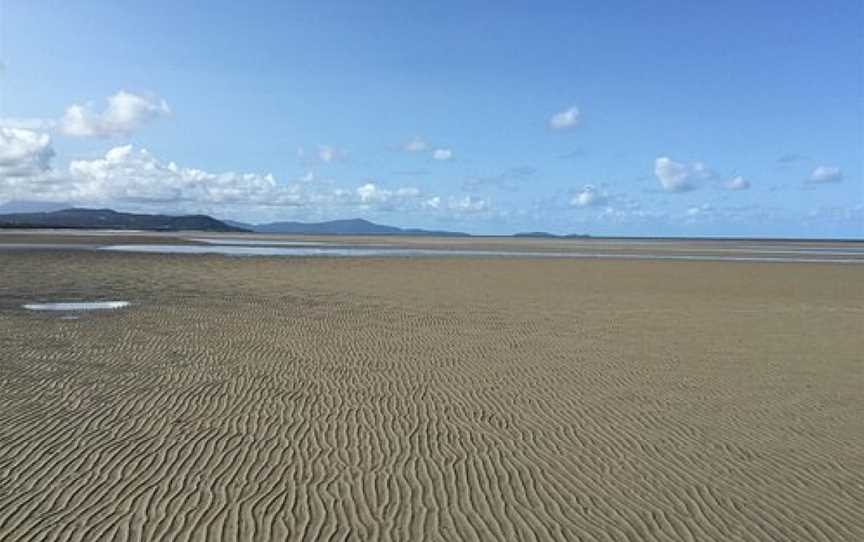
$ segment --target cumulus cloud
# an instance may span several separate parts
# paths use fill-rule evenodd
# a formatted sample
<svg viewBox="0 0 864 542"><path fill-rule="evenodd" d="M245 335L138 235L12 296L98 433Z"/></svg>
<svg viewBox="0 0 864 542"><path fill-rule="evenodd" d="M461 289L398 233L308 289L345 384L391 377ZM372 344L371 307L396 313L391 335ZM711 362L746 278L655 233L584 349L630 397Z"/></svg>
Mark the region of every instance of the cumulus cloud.
<svg viewBox="0 0 864 542"><path fill-rule="evenodd" d="M159 118L170 115L171 111L166 101L156 97L141 96L122 90L108 98L108 107L102 112L95 111L91 103L73 105L67 108L59 123L60 131L66 135L78 137L96 137L107 138L119 136L126 136L142 126Z"/></svg>
<svg viewBox="0 0 864 542"><path fill-rule="evenodd" d="M453 153L451 149L442 148L438 148L433 151L433 159L440 161L448 161L452 159Z"/></svg>
<svg viewBox="0 0 864 542"><path fill-rule="evenodd" d="M664 190L671 192L684 192L696 189L702 181L712 178L715 175L701 162L679 163L665 156L659 157L655 160L654 174L660 182Z"/></svg>
<svg viewBox="0 0 864 542"><path fill-rule="evenodd" d="M808 182L816 184L822 184L841 182L843 178L842 170L838 167L820 165L813 170L808 178Z"/></svg>
<svg viewBox="0 0 864 542"><path fill-rule="evenodd" d="M748 180L741 176L737 176L725 182L725 188L729 190L746 190L751 186Z"/></svg>
<svg viewBox="0 0 864 542"><path fill-rule="evenodd" d="M585 185L582 189L574 194L570 200L570 205L576 207L587 207L601 205L607 202L608 197L604 194L600 193L597 188L592 185Z"/></svg>
<svg viewBox="0 0 864 542"><path fill-rule="evenodd" d="M288 205L300 203L298 193L279 185L271 174L239 173L211 173L200 169L179 167L175 162L163 163L144 149L136 149L130 145L111 148L103 158L91 160L73 160L69 166L69 199L96 202L128 202L151 203L202 202L217 205L244 204L269 205Z"/></svg>
<svg viewBox="0 0 864 542"><path fill-rule="evenodd" d="M580 122L581 116L580 110L574 106L552 115L548 122L548 127L552 130L560 131L572 129L578 126Z"/></svg>
<svg viewBox="0 0 864 542"><path fill-rule="evenodd" d="M25 129L0 127L0 178L11 177L23 177L39 175L49 170L51 160L55 153L53 149L50 136L47 134Z"/></svg>
<svg viewBox="0 0 864 542"><path fill-rule="evenodd" d="M486 212L490 210L490 205L488 200L476 198L470 195L467 195L461 198L450 198L447 208L458 213L471 214Z"/></svg>
<svg viewBox="0 0 864 542"><path fill-rule="evenodd" d="M446 162L454 158L454 151L448 147L434 145L421 136L417 135L412 138L398 145L396 149L406 153L427 156L436 161Z"/></svg>
<svg viewBox="0 0 864 542"><path fill-rule="evenodd" d="M451 196L445 199L440 196L435 196L424 199L421 203L421 207L428 210L444 216L459 219L469 216L484 216L489 217L495 215L497 212L488 200L475 197L471 195L466 195L461 197Z"/></svg>
<svg viewBox="0 0 864 542"><path fill-rule="evenodd" d="M55 154L48 134L16 128L0 128L0 201L52 201L56 202L64 201L65 180L57 177L51 169L51 160Z"/></svg>
<svg viewBox="0 0 864 542"><path fill-rule="evenodd" d="M418 200L421 195L419 189L412 187L406 187L393 190L383 188L373 182L369 182L356 189L356 194L361 204L365 206L375 205L380 210L391 210L397 207L403 206L406 202Z"/></svg>
<svg viewBox="0 0 864 542"><path fill-rule="evenodd" d="M336 187L329 183L313 183L303 179L292 184L279 183L272 174L224 172L215 173L162 161L146 150L129 145L113 147L101 158L72 160L65 172L49 170L51 156L50 139L45 134L23 133L14 129L4 129L0 134L0 201L61 201L79 205L101 205L159 211L202 211L223 213L232 210L295 208L298 213L323 215L328 212L339 214L361 210L377 212L420 210L426 208L425 201L431 197L414 187L386 188L375 182L367 182L354 189Z"/></svg>

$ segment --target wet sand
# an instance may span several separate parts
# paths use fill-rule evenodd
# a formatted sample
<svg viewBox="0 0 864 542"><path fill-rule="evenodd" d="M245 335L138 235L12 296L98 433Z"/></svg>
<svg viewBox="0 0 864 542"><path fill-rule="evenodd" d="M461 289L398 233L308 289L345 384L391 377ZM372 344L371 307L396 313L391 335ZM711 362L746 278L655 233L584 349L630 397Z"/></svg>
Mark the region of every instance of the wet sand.
<svg viewBox="0 0 864 542"><path fill-rule="evenodd" d="M851 241L789 240L758 241L746 239L691 239L681 240L657 239L581 238L443 237L413 236L330 236L197 232L114 232L102 230L0 230L0 252L39 250L115 250L129 252L201 254L210 253L239 256L258 255L293 257L317 255L326 256L475 256L540 257L633 260L781 262L864 264L864 242Z"/></svg>
<svg viewBox="0 0 864 542"><path fill-rule="evenodd" d="M30 250L0 253L0 540L864 540L864 365L864 274L857 265L484 258L263 258ZM78 319L21 309L22 303L129 300L129 308L77 313Z"/></svg>

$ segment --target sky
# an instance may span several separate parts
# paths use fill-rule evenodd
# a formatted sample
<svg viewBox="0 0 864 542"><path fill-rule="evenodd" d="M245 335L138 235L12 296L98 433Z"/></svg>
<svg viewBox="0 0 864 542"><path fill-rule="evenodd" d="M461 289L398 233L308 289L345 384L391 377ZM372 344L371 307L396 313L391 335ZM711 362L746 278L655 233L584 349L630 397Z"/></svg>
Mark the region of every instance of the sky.
<svg viewBox="0 0 864 542"><path fill-rule="evenodd" d="M864 4L860 0L815 2L558 1L552 2L342 2L161 2L0 0L0 208L19 202L46 202L144 212L203 212L221 218L257 223L281 220L312 221L360 217L387 224L495 234L535 231L600 235L689 236L864 237Z"/></svg>

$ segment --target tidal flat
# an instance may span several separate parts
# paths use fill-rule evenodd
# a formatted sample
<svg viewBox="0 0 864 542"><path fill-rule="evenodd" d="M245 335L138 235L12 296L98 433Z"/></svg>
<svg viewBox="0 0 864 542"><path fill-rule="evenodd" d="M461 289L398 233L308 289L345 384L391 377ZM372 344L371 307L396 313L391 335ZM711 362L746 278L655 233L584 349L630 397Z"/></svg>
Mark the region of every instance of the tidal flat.
<svg viewBox="0 0 864 542"><path fill-rule="evenodd" d="M864 395L864 274L861 266L839 263L494 257L231 257L215 254L168 254L61 249L69 240L53 240L59 248L0 251L0 540L864 540ZM552 242L429 239L408 246L521 251L563 246ZM21 308L27 302L129 300L122 310L82 311L74 318ZM717 249L683 242L663 250L701 254ZM609 250L637 253L658 248L621 242ZM129 235L97 241L105 245L135 243ZM849 251L819 245L812 252ZM178 242L150 236L141 242Z"/></svg>

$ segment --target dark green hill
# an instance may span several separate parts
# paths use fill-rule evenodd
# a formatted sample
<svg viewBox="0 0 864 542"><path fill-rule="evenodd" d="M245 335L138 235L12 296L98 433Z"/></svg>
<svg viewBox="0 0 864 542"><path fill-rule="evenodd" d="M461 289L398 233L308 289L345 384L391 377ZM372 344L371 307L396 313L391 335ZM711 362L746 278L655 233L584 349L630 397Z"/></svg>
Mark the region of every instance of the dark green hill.
<svg viewBox="0 0 864 542"><path fill-rule="evenodd" d="M292 222L276 222L249 226L256 232L267 233L322 235L404 235L427 236L468 236L464 232L434 231L419 229L408 229L376 224L366 220L357 218L314 223Z"/></svg>
<svg viewBox="0 0 864 542"><path fill-rule="evenodd" d="M72 229L101 229L174 231L187 230L225 232L241 232L246 230L232 226L206 215L191 215L177 216L125 213L107 209L94 209L71 208L48 212L0 214L0 228L49 228Z"/></svg>

